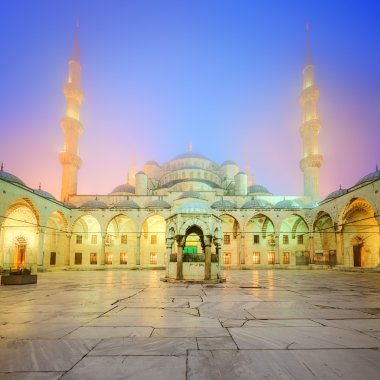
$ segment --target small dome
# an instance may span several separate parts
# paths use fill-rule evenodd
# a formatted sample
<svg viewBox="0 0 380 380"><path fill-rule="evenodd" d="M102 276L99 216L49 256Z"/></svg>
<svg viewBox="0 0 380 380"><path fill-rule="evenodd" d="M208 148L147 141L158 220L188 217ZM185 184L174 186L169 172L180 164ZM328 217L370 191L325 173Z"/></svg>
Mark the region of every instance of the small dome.
<svg viewBox="0 0 380 380"><path fill-rule="evenodd" d="M39 188L40 189L37 189L33 190L34 193L45 198L50 199L55 199L53 200L57 199L51 194L50 193Z"/></svg>
<svg viewBox="0 0 380 380"><path fill-rule="evenodd" d="M339 189L330 193L325 199L325 200L334 199L347 193L349 191L346 189L339 188Z"/></svg>
<svg viewBox="0 0 380 380"><path fill-rule="evenodd" d="M146 162L145 165L147 165L158 166L159 168L159 165L156 161L152 160L150 160Z"/></svg>
<svg viewBox="0 0 380 380"><path fill-rule="evenodd" d="M216 209L235 209L236 207L232 202L228 200L221 199L215 202L211 205L211 208Z"/></svg>
<svg viewBox="0 0 380 380"><path fill-rule="evenodd" d="M146 173L144 171L140 171L135 174L137 175L142 175L142 174L146 176Z"/></svg>
<svg viewBox="0 0 380 380"><path fill-rule="evenodd" d="M126 184L122 184L114 188L112 192L109 194L118 193L130 193L134 194L135 192L135 187L132 185L125 183Z"/></svg>
<svg viewBox="0 0 380 380"><path fill-rule="evenodd" d="M212 210L209 205L206 204L198 201L190 201L183 203L177 210L178 213L201 214L211 214Z"/></svg>
<svg viewBox="0 0 380 380"><path fill-rule="evenodd" d="M171 208L170 204L168 202L158 199L160 200L154 200L147 204L146 208L150 209L151 208L164 208L166 209Z"/></svg>
<svg viewBox="0 0 380 380"><path fill-rule="evenodd" d="M116 203L113 207L114 208L120 208L133 209L137 209L141 207L138 204L132 200L125 199Z"/></svg>
<svg viewBox="0 0 380 380"><path fill-rule="evenodd" d="M227 160L225 161L220 165L222 166L229 165L233 165L237 166L237 164L233 161L231 160Z"/></svg>
<svg viewBox="0 0 380 380"><path fill-rule="evenodd" d="M240 208L245 209L264 208L271 208L272 206L273 205L269 202L264 200L258 199L253 199L248 201Z"/></svg>
<svg viewBox="0 0 380 380"><path fill-rule="evenodd" d="M300 209L301 207L296 201L292 200L285 200L285 199L281 201L277 203L276 203L274 207L277 209Z"/></svg>
<svg viewBox="0 0 380 380"><path fill-rule="evenodd" d="M69 209L73 209L77 207L72 203L68 202L63 202L63 206Z"/></svg>
<svg viewBox="0 0 380 380"><path fill-rule="evenodd" d="M370 173L359 180L355 185L355 186L363 184L368 182L372 182L376 180L380 179L380 172L378 168L378 166L376 166L376 170L374 172Z"/></svg>
<svg viewBox="0 0 380 380"><path fill-rule="evenodd" d="M257 194L259 193L272 195L267 188L261 185L257 184L256 184L248 187L248 194Z"/></svg>
<svg viewBox="0 0 380 380"><path fill-rule="evenodd" d="M319 202L315 200L310 202L304 207L309 208L314 208L318 206L319 204Z"/></svg>
<svg viewBox="0 0 380 380"><path fill-rule="evenodd" d="M4 180L8 182L15 183L25 186L26 186L24 182L20 179L14 175L10 173L3 170L3 164L1 164L0 175L0 179Z"/></svg>
<svg viewBox="0 0 380 380"><path fill-rule="evenodd" d="M103 202L96 199L92 200L87 201L80 206L81 209L105 209L109 207Z"/></svg>
<svg viewBox="0 0 380 380"><path fill-rule="evenodd" d="M178 198L178 199L193 198L197 199L201 199L205 200L206 198L201 194L197 192L193 191L189 191L182 193Z"/></svg>

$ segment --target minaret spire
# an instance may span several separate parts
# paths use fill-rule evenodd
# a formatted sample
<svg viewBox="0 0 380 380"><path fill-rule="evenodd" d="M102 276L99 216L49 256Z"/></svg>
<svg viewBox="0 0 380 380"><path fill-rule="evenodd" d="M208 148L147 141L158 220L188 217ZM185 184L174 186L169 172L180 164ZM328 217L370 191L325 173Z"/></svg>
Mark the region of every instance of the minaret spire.
<svg viewBox="0 0 380 380"><path fill-rule="evenodd" d="M81 70L79 44L79 20L77 22L72 52L69 61L69 71L68 80L64 87L64 94L67 102L66 109L66 113L61 122L61 126L64 132L64 148L59 157L62 168L61 200L69 200L69 196L77 193L77 173L81 165L81 160L78 154L78 147L79 137L83 131L83 127L80 121L80 106L83 100L83 93L80 87L80 80Z"/></svg>
<svg viewBox="0 0 380 380"><path fill-rule="evenodd" d="M79 17L76 22L76 28L74 36L74 40L71 54L70 59L79 63L80 63L80 57L79 38L79 27L80 29Z"/></svg>
<svg viewBox="0 0 380 380"><path fill-rule="evenodd" d="M306 25L306 39L305 58L305 67L311 65L313 65L313 58L311 46L310 37L310 26L309 21L307 18Z"/></svg>
<svg viewBox="0 0 380 380"><path fill-rule="evenodd" d="M317 102L320 94L319 89L315 84L314 69L310 39L309 23L307 20L306 29L306 53L305 66L303 70L303 88L300 97L300 103L303 109L303 121L300 129L300 133L303 140L303 157L299 164L304 175L304 195L309 197L313 200L318 200L319 196L319 170L323 162L323 158L318 149L318 137L321 126L317 113Z"/></svg>

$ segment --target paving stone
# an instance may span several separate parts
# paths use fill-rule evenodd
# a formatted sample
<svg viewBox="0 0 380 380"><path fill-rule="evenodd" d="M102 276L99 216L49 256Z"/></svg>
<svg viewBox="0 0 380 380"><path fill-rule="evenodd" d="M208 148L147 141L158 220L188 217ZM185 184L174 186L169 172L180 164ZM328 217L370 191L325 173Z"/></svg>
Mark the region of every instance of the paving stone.
<svg viewBox="0 0 380 380"><path fill-rule="evenodd" d="M186 357L166 356L121 356L117 357L87 357L79 362L75 367L62 377L62 380L102 380L106 379L121 380L145 380L149 379L160 380L166 380L171 379L182 380L186 380Z"/></svg>
<svg viewBox="0 0 380 380"><path fill-rule="evenodd" d="M377 380L380 372L380 275L373 273L348 273L332 271L287 271L261 270L257 271L225 271L226 283L215 285L168 284L160 281L164 271L134 271L52 272L39 274L39 284L20 287L1 287L0 295L0 380L113 379L235 379L298 379L303 380L314 379Z"/></svg>

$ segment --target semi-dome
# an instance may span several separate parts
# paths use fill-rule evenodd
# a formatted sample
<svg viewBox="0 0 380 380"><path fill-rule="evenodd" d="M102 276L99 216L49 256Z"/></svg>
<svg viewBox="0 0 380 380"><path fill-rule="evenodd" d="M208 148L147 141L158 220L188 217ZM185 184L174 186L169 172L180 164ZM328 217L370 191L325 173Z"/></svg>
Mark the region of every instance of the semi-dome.
<svg viewBox="0 0 380 380"><path fill-rule="evenodd" d="M373 172L368 174L362 178L357 182L355 186L363 184L368 182L372 182L376 180L380 179L380 172L378 168L378 166L376 166L376 170Z"/></svg>
<svg viewBox="0 0 380 380"><path fill-rule="evenodd" d="M273 205L269 202L261 199L253 199L248 201L240 208L244 209L248 209L263 208L271 208L272 206Z"/></svg>
<svg viewBox="0 0 380 380"><path fill-rule="evenodd" d="M8 182L15 183L25 186L26 186L24 182L20 179L14 175L10 173L3 170L3 165L2 163L0 170L0 179L2 179Z"/></svg>
<svg viewBox="0 0 380 380"><path fill-rule="evenodd" d="M272 195L266 187L258 184L256 184L248 187L248 194L259 194L257 193L263 194L267 194Z"/></svg>
<svg viewBox="0 0 380 380"><path fill-rule="evenodd" d="M125 199L118 202L114 205L114 208L120 208L133 209L137 209L141 207L137 204L137 203L132 200L126 199Z"/></svg>
<svg viewBox="0 0 380 380"><path fill-rule="evenodd" d="M177 209L178 214L179 213L198 214L211 214L212 210L209 205L206 204L198 201L189 201L184 203Z"/></svg>
<svg viewBox="0 0 380 380"><path fill-rule="evenodd" d="M33 192L38 195L48 199L55 199L53 200L57 199L50 193L41 189L42 188L37 188L39 189L34 189Z"/></svg>
<svg viewBox="0 0 380 380"><path fill-rule="evenodd" d="M347 189L343 189L340 187L339 189L334 191L327 195L327 198L326 196L325 200L334 199L343 195L347 193L348 191Z"/></svg>
<svg viewBox="0 0 380 380"><path fill-rule="evenodd" d="M215 202L211 205L211 208L216 209L235 209L236 207L232 202L228 200L221 199Z"/></svg>
<svg viewBox="0 0 380 380"><path fill-rule="evenodd" d="M81 209L105 209L109 207L103 202L96 199L92 200L87 201L80 206Z"/></svg>
<svg viewBox="0 0 380 380"><path fill-rule="evenodd" d="M157 199L159 200L154 200L148 203L146 207L146 208L151 209L160 208L164 208L166 209L171 208L170 204L167 202L163 200Z"/></svg>
<svg viewBox="0 0 380 380"><path fill-rule="evenodd" d="M130 193L134 194L135 192L135 188L133 185L126 183L124 184L122 184L114 188L112 192L109 194L120 193Z"/></svg>
<svg viewBox="0 0 380 380"><path fill-rule="evenodd" d="M277 209L300 209L301 207L296 201L292 200L285 200L285 199L281 201L277 203L276 203L274 207Z"/></svg>
<svg viewBox="0 0 380 380"><path fill-rule="evenodd" d="M233 165L237 166L237 164L233 161L231 160L227 160L225 161L220 165L222 166L229 165Z"/></svg>
<svg viewBox="0 0 380 380"><path fill-rule="evenodd" d="M178 197L178 201L180 199L190 198L201 199L207 199L203 195L197 192L193 191L187 191L183 193Z"/></svg>
<svg viewBox="0 0 380 380"><path fill-rule="evenodd" d="M69 209L73 209L77 207L72 203L70 202L63 202L63 206Z"/></svg>

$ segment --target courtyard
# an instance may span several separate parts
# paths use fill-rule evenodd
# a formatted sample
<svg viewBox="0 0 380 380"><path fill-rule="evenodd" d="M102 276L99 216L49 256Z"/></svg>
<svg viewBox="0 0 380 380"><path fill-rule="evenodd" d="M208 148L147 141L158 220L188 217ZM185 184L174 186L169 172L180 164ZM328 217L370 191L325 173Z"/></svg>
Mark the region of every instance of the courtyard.
<svg viewBox="0 0 380 380"><path fill-rule="evenodd" d="M159 281L165 275L164 271L58 271L38 274L38 285L4 286L0 287L0 379L135 379L213 380L242 379L378 379L380 371L380 274L340 272L332 270L293 270L225 271L226 283L216 285L184 284L172 284Z"/></svg>

